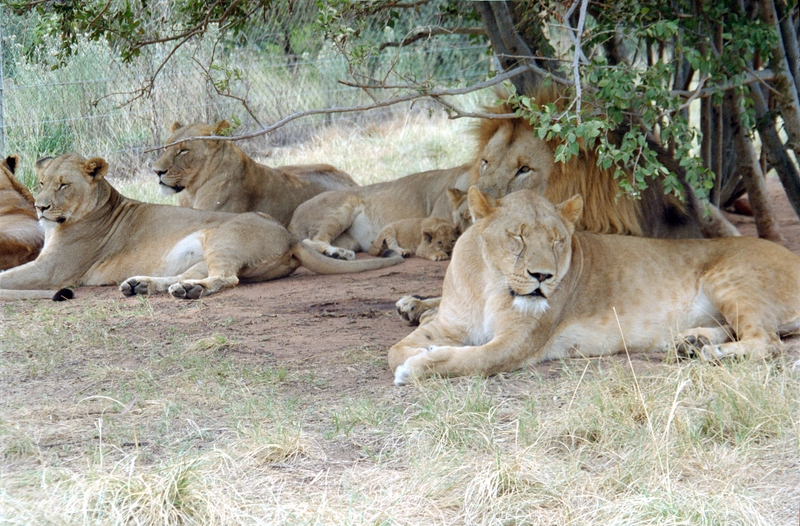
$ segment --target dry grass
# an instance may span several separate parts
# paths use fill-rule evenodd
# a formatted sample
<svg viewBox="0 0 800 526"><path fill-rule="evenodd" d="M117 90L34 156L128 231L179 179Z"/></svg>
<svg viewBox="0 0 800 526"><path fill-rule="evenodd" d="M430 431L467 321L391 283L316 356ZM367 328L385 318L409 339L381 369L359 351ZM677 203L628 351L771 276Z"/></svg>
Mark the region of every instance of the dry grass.
<svg viewBox="0 0 800 526"><path fill-rule="evenodd" d="M302 368L241 359L240 343L211 329L200 335L186 326L166 324L148 301L85 300L65 305L17 302L0 305L0 524L574 524L797 524L800 499L800 373L796 353L764 363L730 362L717 366L636 358L632 367L623 357L571 361L489 378L429 379L410 387L350 392L311 389L318 380ZM378 159L400 159L383 171L388 178L424 168L452 166L461 154L432 154L414 166L403 164L416 144L455 144L464 131L435 117L414 116L375 126L396 139L383 153L368 129L329 131L322 154L311 144L276 152L272 160L283 162L329 161L364 178L382 168ZM353 364L379 372L385 365L372 348L345 349L337 375L346 375ZM336 151L366 152L354 161ZM203 309L201 301L181 309Z"/></svg>

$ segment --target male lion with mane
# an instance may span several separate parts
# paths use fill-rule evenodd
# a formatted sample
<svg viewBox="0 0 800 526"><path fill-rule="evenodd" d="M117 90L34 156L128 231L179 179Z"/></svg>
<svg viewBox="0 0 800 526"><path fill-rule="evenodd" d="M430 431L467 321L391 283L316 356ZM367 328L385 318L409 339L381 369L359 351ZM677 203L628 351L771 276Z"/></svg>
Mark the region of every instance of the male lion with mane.
<svg viewBox="0 0 800 526"><path fill-rule="evenodd" d="M557 206L529 189L507 195L496 207L476 187L469 190L469 207L477 222L463 234L456 246L446 274L438 313L389 350L388 360L398 386L425 375L492 374L547 360L667 348L674 343L680 352L710 361L736 355L759 359L782 351L780 336L800 330L800 258L780 245L756 238L733 237L708 240L662 240L620 235L600 235L577 231L583 209L583 200L579 194Z"/></svg>
<svg viewBox="0 0 800 526"><path fill-rule="evenodd" d="M40 159L36 164L40 188L34 204L46 234L44 248L36 260L0 274L0 299L53 297L55 289L83 285L92 286L118 284L125 296L166 292L178 298L196 299L245 282L264 281L288 276L301 265L316 273L329 274L347 273L387 267L403 261L402 255L394 254L386 258L349 262L332 260L315 252L291 235L286 228L266 214L256 212L237 214L198 210L174 206L144 203L123 197L104 179L108 169L106 161L98 157L87 159L75 154L67 154L54 158Z"/></svg>
<svg viewBox="0 0 800 526"><path fill-rule="evenodd" d="M39 253L44 241L44 234L38 223L33 197L27 188L15 178L14 174L20 162L19 156L14 155L0 160L0 270L11 268L35 259Z"/></svg>
<svg viewBox="0 0 800 526"><path fill-rule="evenodd" d="M288 226L294 211L301 203L322 192L358 186L349 175L327 164L302 165L290 165L273 168L256 162L230 141L210 138L187 141L182 140L192 137L218 136L231 126L224 119L214 126L202 123L197 123L184 126L177 122L172 125L167 144L178 143L167 147L154 165L161 191L167 195L178 193L178 205L197 209L239 213L246 212L261 212L269 214L284 226Z"/></svg>

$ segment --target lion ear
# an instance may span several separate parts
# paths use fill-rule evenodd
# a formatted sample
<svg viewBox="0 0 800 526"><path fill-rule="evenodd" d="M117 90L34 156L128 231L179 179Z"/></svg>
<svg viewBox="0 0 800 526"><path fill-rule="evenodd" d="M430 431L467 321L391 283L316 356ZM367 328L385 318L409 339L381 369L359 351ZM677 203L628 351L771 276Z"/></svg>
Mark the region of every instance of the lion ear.
<svg viewBox="0 0 800 526"><path fill-rule="evenodd" d="M47 155L47 157L43 157L37 160L35 164L35 169L38 174L41 175L54 158Z"/></svg>
<svg viewBox="0 0 800 526"><path fill-rule="evenodd" d="M176 121L170 126L170 132L173 133L182 128L183 126L180 122Z"/></svg>
<svg viewBox="0 0 800 526"><path fill-rule="evenodd" d="M457 209L466 198L467 193L457 188L448 188L447 190L448 198L453 208Z"/></svg>
<svg viewBox="0 0 800 526"><path fill-rule="evenodd" d="M95 157L90 159L84 164L83 169L84 174L96 180L102 179L106 174L108 170L108 163L103 159L99 157Z"/></svg>
<svg viewBox="0 0 800 526"><path fill-rule="evenodd" d="M432 232L426 229L422 232L424 240L429 244L432 240L433 236Z"/></svg>
<svg viewBox="0 0 800 526"><path fill-rule="evenodd" d="M5 158L0 164L10 171L13 175L20 163L20 157L17 155L12 155Z"/></svg>
<svg viewBox="0 0 800 526"><path fill-rule="evenodd" d="M217 123L214 129L214 135L225 136L229 135L232 128L232 125L228 121L223 119Z"/></svg>
<svg viewBox="0 0 800 526"><path fill-rule="evenodd" d="M493 212L496 208L493 204L494 200L487 194L479 190L476 186L469 187L468 196L468 200L470 212L474 220L476 221L487 216Z"/></svg>
<svg viewBox="0 0 800 526"><path fill-rule="evenodd" d="M577 194L569 199L557 205L556 208L564 219L569 223L574 226L580 218L583 211L583 207L584 203L581 195Z"/></svg>

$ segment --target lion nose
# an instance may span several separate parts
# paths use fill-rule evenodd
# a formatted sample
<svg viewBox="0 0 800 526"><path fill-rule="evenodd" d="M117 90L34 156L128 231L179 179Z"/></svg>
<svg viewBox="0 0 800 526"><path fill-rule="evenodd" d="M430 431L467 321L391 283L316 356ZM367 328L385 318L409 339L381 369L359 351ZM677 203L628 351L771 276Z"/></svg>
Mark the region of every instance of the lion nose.
<svg viewBox="0 0 800 526"><path fill-rule="evenodd" d="M551 274L546 273L532 272L528 271L528 274L535 279L541 283L553 277L553 275Z"/></svg>
<svg viewBox="0 0 800 526"><path fill-rule="evenodd" d="M43 212L51 207L51 205L35 205L35 207L40 213Z"/></svg>
<svg viewBox="0 0 800 526"><path fill-rule="evenodd" d="M168 171L164 170L154 169L155 172L159 178L167 172Z"/></svg>

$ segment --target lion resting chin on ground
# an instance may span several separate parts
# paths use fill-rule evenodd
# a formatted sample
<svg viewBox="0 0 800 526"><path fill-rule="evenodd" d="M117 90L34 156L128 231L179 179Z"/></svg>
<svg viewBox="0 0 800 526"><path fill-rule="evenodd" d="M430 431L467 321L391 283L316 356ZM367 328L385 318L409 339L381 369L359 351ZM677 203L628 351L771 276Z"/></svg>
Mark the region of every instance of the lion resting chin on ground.
<svg viewBox="0 0 800 526"><path fill-rule="evenodd" d="M773 242L753 238L733 237L708 240L664 240L576 232L584 202L578 195L556 206L528 189L505 196L500 206L493 206L476 187L469 190L469 206L477 222L458 240L446 275L438 313L389 350L388 359L398 385L407 383L411 378L429 375L489 374L516 369L525 364L569 357L589 357L628 351L664 349L675 343L679 352L711 360L732 356L766 357L783 349L779 336L800 329L800 258Z"/></svg>
<svg viewBox="0 0 800 526"><path fill-rule="evenodd" d="M27 188L14 177L14 173L19 165L20 159L17 155L0 160L0 270L11 268L35 259L39 253L44 241L44 234L38 222L34 205L34 200Z"/></svg>
<svg viewBox="0 0 800 526"><path fill-rule="evenodd" d="M46 158L36 162L41 186L34 205L45 228L45 246L36 260L0 274L0 299L35 298L53 297L54 290L65 287L119 284L124 295L170 292L174 297L195 299L244 282L263 281L287 276L301 265L317 273L329 274L355 272L386 267L403 261L402 255L352 262L336 261L325 257L308 248L271 217L261 213L233 214L143 203L123 197L104 179L109 165L101 158L85 159L77 154L65 154L54 159Z"/></svg>
<svg viewBox="0 0 800 526"><path fill-rule="evenodd" d="M294 211L303 202L322 192L358 186L350 176L327 164L305 165L294 165L272 168L254 161L230 141L211 138L200 140L178 142L187 138L219 135L231 126L224 120L214 126L200 123L183 126L177 122L172 125L167 144L178 143L166 148L154 165L162 193L169 194L178 193L178 205L199 209L238 213L247 212L262 212L270 215L284 226L288 225Z"/></svg>

